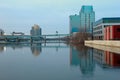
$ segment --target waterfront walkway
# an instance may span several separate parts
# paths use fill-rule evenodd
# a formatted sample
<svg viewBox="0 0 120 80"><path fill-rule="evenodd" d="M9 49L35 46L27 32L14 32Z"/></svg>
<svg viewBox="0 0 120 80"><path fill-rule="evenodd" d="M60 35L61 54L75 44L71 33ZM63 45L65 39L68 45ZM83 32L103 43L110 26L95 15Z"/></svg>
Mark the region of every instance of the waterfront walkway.
<svg viewBox="0 0 120 80"><path fill-rule="evenodd" d="M84 42L86 43L84 44L91 44L92 46L92 44L105 46L116 47L120 47L120 41L118 40L119 41L115 40L109 40L111 41L107 40L89 40Z"/></svg>
<svg viewBox="0 0 120 80"><path fill-rule="evenodd" d="M120 41L106 41L98 40L95 40L91 41L85 41L85 46L86 46L98 49L106 51L109 51L115 53L120 54Z"/></svg>

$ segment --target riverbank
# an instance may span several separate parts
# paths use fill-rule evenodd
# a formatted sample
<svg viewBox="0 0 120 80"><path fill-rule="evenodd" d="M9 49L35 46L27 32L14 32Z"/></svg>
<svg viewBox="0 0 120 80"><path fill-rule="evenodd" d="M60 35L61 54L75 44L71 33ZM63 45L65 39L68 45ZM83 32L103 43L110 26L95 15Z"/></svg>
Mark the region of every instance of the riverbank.
<svg viewBox="0 0 120 80"><path fill-rule="evenodd" d="M89 44L85 44L85 46L91 47L97 49L105 51L109 51L115 53L120 54L120 48L118 47L113 47L100 45L92 44L93 45Z"/></svg>
<svg viewBox="0 0 120 80"><path fill-rule="evenodd" d="M99 45L112 47L120 47L120 41L114 41L110 40L112 41L102 40L86 40L85 43L85 45L90 44L88 45L93 45L91 44L95 45Z"/></svg>

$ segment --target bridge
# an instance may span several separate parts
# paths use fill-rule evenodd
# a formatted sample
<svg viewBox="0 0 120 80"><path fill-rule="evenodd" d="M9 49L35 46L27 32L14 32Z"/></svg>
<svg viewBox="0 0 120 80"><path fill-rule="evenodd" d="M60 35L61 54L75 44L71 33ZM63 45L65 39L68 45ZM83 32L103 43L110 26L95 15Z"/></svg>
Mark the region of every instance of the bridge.
<svg viewBox="0 0 120 80"><path fill-rule="evenodd" d="M49 41L58 41L59 40L60 41L66 39L64 38L71 35L68 34L52 34L48 35L41 35L37 36L25 35L8 35L0 36L0 43L4 43L15 42L25 42L28 43L26 42L32 43L36 42L37 43L41 43Z"/></svg>

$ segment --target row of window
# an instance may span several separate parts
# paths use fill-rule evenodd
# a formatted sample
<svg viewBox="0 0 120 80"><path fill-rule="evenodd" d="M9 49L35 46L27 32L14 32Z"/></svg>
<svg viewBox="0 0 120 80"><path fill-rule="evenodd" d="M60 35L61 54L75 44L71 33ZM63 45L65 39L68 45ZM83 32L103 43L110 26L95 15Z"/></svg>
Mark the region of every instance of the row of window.
<svg viewBox="0 0 120 80"><path fill-rule="evenodd" d="M96 30L102 29L102 26L99 26L95 28L93 29Z"/></svg>
<svg viewBox="0 0 120 80"><path fill-rule="evenodd" d="M94 40L103 40L103 36L94 36Z"/></svg>
<svg viewBox="0 0 120 80"><path fill-rule="evenodd" d="M98 32L94 32L94 34L102 34L102 31L96 31Z"/></svg>

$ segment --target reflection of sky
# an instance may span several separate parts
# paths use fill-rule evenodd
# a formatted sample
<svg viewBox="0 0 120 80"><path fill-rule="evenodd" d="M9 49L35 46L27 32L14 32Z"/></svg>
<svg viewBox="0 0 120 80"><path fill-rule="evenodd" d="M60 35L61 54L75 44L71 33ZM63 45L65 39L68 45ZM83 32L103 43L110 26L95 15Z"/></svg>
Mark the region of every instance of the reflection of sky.
<svg viewBox="0 0 120 80"><path fill-rule="evenodd" d="M9 33L13 31L22 31L29 34L29 30L30 30L32 25L36 23L37 24L38 24L42 27L43 31L43 33L55 33L56 31L56 30L60 33L68 33L69 31L69 15L78 14L80 10L82 5L92 5L94 6L94 10L96 13L96 18L98 19L107 16L107 17L112 16L119 16L120 12L118 9L120 7L119 3L120 1L118 0L82 0L46 0L1 0L0 3L0 26L1 26L0 28L2 28L6 31L5 32Z"/></svg>

